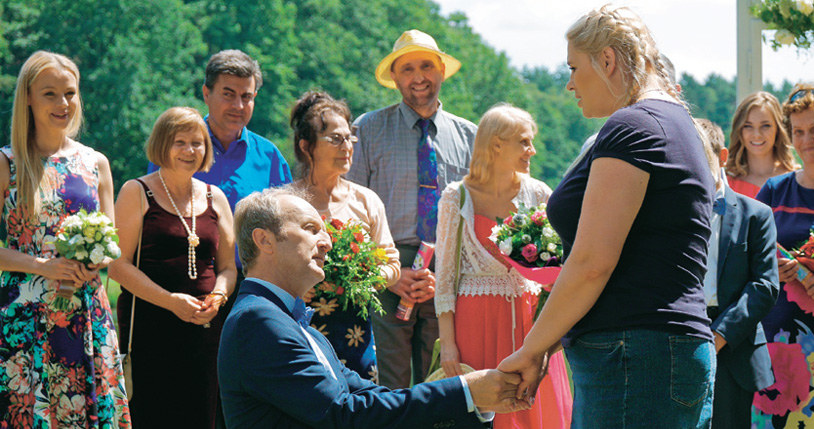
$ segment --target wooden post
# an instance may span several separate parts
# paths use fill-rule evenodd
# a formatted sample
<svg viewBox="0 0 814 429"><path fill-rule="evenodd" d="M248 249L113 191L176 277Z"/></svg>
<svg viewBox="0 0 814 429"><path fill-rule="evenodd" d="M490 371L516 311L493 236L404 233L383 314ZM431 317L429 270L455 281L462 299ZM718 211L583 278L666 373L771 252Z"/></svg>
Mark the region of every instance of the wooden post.
<svg viewBox="0 0 814 429"><path fill-rule="evenodd" d="M736 77L737 83L737 103L743 100L746 96L763 88L762 77L762 47L761 32L765 27L764 23L751 15L750 10L751 5L761 0L737 0L737 73Z"/></svg>

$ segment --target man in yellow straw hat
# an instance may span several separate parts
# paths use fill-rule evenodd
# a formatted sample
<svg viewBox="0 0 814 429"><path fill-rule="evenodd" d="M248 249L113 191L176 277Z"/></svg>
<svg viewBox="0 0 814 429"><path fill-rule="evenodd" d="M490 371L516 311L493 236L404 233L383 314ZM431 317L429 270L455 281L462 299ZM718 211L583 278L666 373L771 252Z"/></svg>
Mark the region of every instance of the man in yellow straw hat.
<svg viewBox="0 0 814 429"><path fill-rule="evenodd" d="M400 281L379 296L387 315L372 315L380 383L391 388L408 387L411 381L419 382L426 376L434 343L438 336L438 322L434 307L435 280L432 263L428 269L412 270L411 266L421 242L435 243L438 198L448 183L460 180L467 174L476 127L473 123L444 111L438 98L442 83L459 70L461 62L441 51L432 37L418 30L410 30L403 33L394 44L393 51L380 62L375 72L376 80L385 87L398 89L402 95L401 103L361 115L355 123L358 140L351 169L347 175L348 179L374 190L386 205L388 222L402 262ZM398 318L396 310L400 303L414 306L406 321Z"/></svg>

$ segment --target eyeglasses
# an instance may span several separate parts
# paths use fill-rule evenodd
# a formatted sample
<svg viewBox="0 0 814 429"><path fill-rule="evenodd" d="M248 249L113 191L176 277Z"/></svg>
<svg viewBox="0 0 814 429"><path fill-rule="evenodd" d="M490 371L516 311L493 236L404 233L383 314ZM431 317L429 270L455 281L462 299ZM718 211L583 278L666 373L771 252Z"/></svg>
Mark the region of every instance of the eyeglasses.
<svg viewBox="0 0 814 429"><path fill-rule="evenodd" d="M353 145L359 141L357 137L353 135L343 136L336 134L333 135L320 137L317 140L325 141L328 142L334 146L340 146L346 141Z"/></svg>
<svg viewBox="0 0 814 429"><path fill-rule="evenodd" d="M788 104L789 103L793 103L800 99L808 94L814 94L814 90L808 89L801 89L792 94L789 98Z"/></svg>

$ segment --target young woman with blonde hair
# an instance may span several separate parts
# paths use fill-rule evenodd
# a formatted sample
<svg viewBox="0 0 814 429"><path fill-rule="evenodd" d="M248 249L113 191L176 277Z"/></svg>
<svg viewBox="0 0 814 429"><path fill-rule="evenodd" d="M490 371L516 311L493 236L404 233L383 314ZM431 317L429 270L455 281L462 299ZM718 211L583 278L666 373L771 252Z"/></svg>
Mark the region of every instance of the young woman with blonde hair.
<svg viewBox="0 0 814 429"><path fill-rule="evenodd" d="M496 218L505 218L522 204L531 208L547 201L551 191L547 184L529 177L530 159L536 152L532 141L538 128L529 113L509 105L497 105L486 112L481 119L475 139L469 173L463 181L450 184L444 191L439 202L437 237L437 285L435 303L438 316L442 366L447 376L462 374L460 362L477 369L493 368L503 359L522 346L524 337L531 327L541 285L526 279L504 262L497 247L489 238ZM551 357L549 375L543 379L538 391L539 399L530 409L495 416L494 428L569 428L571 413L571 396L564 360L560 352ZM455 278L457 240L459 222L463 222L460 239L460 278ZM461 192L465 193L463 208L460 204Z"/></svg>
<svg viewBox="0 0 814 429"><path fill-rule="evenodd" d="M790 172L798 168L793 154L791 141L785 128L783 115L780 104L774 95L764 91L760 91L747 96L736 109L730 136L729 155L726 167L730 187L737 192L753 198L769 178Z"/></svg>
<svg viewBox="0 0 814 429"><path fill-rule="evenodd" d="M609 117L589 152L563 179L548 201L548 218L563 240L566 261L543 310L520 350L502 362L497 369L521 373L520 396L527 389L533 393L542 374L546 357L562 343L572 371L575 391L572 428L707 428L710 422L716 351L706 312L703 287L714 184L700 137L686 108L667 75L651 34L640 18L627 9L608 5L580 17L567 32L569 65L572 74L566 89L573 91L585 117Z"/></svg>
<svg viewBox="0 0 814 429"><path fill-rule="evenodd" d="M63 220L83 209L89 212L101 211L113 220L113 186L108 160L104 155L74 140L82 124L82 106L79 89L79 72L75 64L65 56L39 50L30 56L19 73L12 116L11 145L0 148L0 200L3 204L2 226L7 232L6 248L0 248L0 384L6 387L0 393L0 427L130 427L130 419L120 362L117 356L118 344L106 290L101 286L98 270L107 263L89 267L56 254L54 239ZM67 309L55 306L56 293L62 281L71 281L76 288Z"/></svg>

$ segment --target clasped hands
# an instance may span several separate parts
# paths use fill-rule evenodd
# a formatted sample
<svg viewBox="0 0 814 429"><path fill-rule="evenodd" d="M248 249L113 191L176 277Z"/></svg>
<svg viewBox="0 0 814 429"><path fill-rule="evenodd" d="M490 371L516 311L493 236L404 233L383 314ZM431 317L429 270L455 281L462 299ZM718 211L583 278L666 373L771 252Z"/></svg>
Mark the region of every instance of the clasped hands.
<svg viewBox="0 0 814 429"><path fill-rule="evenodd" d="M224 301L222 296L215 294L210 294L197 298L187 294L178 293L171 294L173 301L171 311L180 319L186 322L207 327L210 322L217 314Z"/></svg>
<svg viewBox="0 0 814 429"><path fill-rule="evenodd" d="M533 405L538 385L548 370L548 352L537 355L524 351L523 347L502 361L495 370L487 370L477 371L464 375L470 388L474 403L480 411L493 411L499 413L513 412L528 409Z"/></svg>

